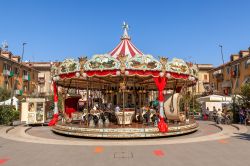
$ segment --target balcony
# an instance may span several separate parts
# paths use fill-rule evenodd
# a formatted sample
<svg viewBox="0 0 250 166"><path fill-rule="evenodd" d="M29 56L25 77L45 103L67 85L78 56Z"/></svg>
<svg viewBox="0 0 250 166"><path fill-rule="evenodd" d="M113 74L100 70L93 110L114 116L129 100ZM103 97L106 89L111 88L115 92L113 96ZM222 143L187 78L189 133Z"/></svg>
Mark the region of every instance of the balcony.
<svg viewBox="0 0 250 166"><path fill-rule="evenodd" d="M12 77L14 74L14 72L9 70L3 70L3 74L4 76L8 76Z"/></svg>
<svg viewBox="0 0 250 166"><path fill-rule="evenodd" d="M223 74L222 69L218 70L217 70L213 72L213 74L216 78L217 75L219 75Z"/></svg>
<svg viewBox="0 0 250 166"><path fill-rule="evenodd" d="M15 92L15 95L22 95L23 93L23 91L21 90L15 90L14 94Z"/></svg>
<svg viewBox="0 0 250 166"><path fill-rule="evenodd" d="M30 81L30 76L28 75L23 75L23 80L26 81Z"/></svg>

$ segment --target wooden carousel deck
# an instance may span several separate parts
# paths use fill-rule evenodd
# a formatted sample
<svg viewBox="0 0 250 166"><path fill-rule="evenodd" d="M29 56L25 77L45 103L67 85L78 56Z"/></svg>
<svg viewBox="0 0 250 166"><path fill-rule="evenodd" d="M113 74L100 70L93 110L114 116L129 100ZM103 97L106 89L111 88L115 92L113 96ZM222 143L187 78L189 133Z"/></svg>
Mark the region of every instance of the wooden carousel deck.
<svg viewBox="0 0 250 166"><path fill-rule="evenodd" d="M162 137L175 136L184 134L191 133L198 130L198 126L199 126L197 122L193 121L188 124L182 124L178 125L170 124L168 128L168 132L166 133L160 133L157 127L146 126L142 124L138 124L134 123L132 125L128 126L109 125L109 127L95 128L89 128L89 127L77 124L68 124L68 125L57 123L51 130L56 133L71 136L83 137L98 138L118 138L116 139L123 138L149 138Z"/></svg>

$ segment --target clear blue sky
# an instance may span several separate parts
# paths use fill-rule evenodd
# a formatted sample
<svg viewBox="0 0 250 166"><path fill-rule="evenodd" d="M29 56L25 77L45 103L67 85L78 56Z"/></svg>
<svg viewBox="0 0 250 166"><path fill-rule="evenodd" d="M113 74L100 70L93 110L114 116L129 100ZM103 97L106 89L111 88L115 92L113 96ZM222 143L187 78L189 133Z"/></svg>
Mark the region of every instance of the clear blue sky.
<svg viewBox="0 0 250 166"><path fill-rule="evenodd" d="M83 55L91 56L94 54L100 54L108 52L114 48L119 42L122 34L122 22L125 21L130 25L129 33L132 38L132 41L142 52L156 56L178 57L198 63L210 63L216 65L222 63L220 52L219 44L223 45L226 62L229 58L229 55L248 48L250 45L250 0L141 0L81 0L2 0L0 4L1 21L0 24L0 42L7 40L9 46L9 50L16 54L21 54L22 46L22 42L27 42L24 60L39 61L61 61L68 57L76 58Z"/></svg>

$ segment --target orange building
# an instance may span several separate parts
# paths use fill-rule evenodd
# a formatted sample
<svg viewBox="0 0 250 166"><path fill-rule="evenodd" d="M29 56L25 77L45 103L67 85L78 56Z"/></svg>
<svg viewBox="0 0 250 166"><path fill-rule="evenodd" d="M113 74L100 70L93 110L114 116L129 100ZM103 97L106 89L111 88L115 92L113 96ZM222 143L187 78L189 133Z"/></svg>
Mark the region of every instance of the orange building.
<svg viewBox="0 0 250 166"><path fill-rule="evenodd" d="M249 50L243 51L241 51L237 54L232 54L230 58L230 62L228 62L223 65L221 65L209 71L210 83L210 85L214 92L220 94L229 95L234 94L238 94L240 91L241 86L245 84L246 83L250 83L250 47Z"/></svg>
<svg viewBox="0 0 250 166"><path fill-rule="evenodd" d="M4 50L0 48L0 86L5 88L9 90L12 90L14 85L14 95L22 95L27 96L38 93L37 92L38 78L38 75L39 71L31 67L26 65L27 64L20 63L20 56L14 56L10 51ZM15 79L18 82L14 83Z"/></svg>

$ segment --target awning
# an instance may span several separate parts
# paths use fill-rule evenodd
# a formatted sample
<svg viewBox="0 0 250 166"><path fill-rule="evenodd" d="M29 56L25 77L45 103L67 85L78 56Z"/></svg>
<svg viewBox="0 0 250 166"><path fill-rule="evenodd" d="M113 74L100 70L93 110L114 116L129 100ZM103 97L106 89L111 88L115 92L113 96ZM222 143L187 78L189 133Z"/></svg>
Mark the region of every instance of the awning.
<svg viewBox="0 0 250 166"><path fill-rule="evenodd" d="M250 65L250 60L249 58L246 62L247 65Z"/></svg>
<svg viewBox="0 0 250 166"><path fill-rule="evenodd" d="M213 75L222 74L222 69L216 71L215 72L214 70Z"/></svg>
<svg viewBox="0 0 250 166"><path fill-rule="evenodd" d="M223 81L222 84L222 88L231 88L232 86L232 82L228 80L227 81Z"/></svg>
<svg viewBox="0 0 250 166"><path fill-rule="evenodd" d="M196 99L197 102L230 102L232 101L232 97L228 96L213 95L208 95L210 96L201 97Z"/></svg>

